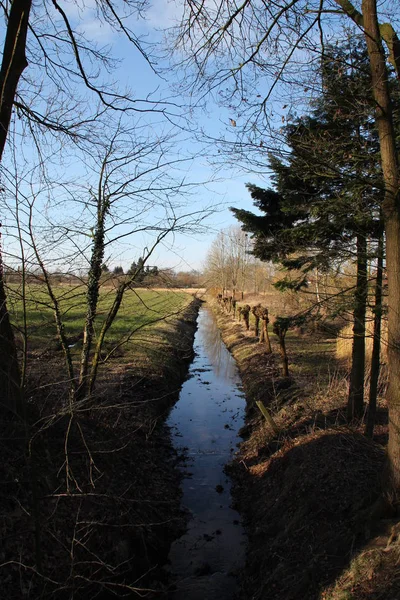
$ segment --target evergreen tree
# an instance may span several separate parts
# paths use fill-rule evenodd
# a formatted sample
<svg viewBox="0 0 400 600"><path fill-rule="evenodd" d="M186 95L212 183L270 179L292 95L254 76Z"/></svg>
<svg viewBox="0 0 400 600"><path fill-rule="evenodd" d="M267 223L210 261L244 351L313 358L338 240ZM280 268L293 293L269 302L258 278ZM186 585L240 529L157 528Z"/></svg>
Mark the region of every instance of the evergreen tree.
<svg viewBox="0 0 400 600"><path fill-rule="evenodd" d="M137 268L137 263L134 261L133 261L130 266L128 271L128 275L132 275L136 272Z"/></svg>
<svg viewBox="0 0 400 600"><path fill-rule="evenodd" d="M300 270L301 275L293 282L284 281L281 285L298 289L307 283L307 272L314 268L327 269L337 260L352 260L356 254L357 276L353 312L354 320L353 355L348 408L349 419L361 416L363 411L364 374L365 364L365 321L368 285L367 272L367 239L379 237L380 225L379 203L382 195L383 183L379 163L378 142L373 117L373 103L370 92L370 76L365 48L361 45L355 49L335 48L324 58L321 67L322 94L314 104L311 114L301 118L286 127L286 138L289 151L286 161L270 156L269 161L276 190L264 190L252 185L247 186L256 205L266 216L259 217L247 211L232 209L237 218L242 222L244 230L252 233L254 238L254 254L262 260L276 260L287 268Z"/></svg>
<svg viewBox="0 0 400 600"><path fill-rule="evenodd" d="M149 266L145 266L143 258L139 257L138 261L133 261L129 269L128 274L132 275L136 273L136 275L134 279L134 283L139 284L143 283L144 279L151 273Z"/></svg>

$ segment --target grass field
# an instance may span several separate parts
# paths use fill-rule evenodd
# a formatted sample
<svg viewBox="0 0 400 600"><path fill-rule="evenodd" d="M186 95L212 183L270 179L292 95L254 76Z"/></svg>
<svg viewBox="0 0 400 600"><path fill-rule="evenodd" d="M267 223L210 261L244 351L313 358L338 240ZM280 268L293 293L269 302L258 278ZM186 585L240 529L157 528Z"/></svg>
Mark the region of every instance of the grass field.
<svg viewBox="0 0 400 600"><path fill-rule="evenodd" d="M139 329L148 332L165 327L165 319L179 312L191 301L191 295L181 292L137 289L127 291L117 316L106 337L107 347L118 342L124 337ZM45 348L56 340L57 333L52 302L44 285L32 284L27 287L26 294L26 314L29 345L31 350L41 349ZM59 285L54 288L54 292L58 300L67 336L73 346L83 329L85 313L85 286L73 286ZM20 330L23 326L23 304L20 287L15 286L8 289L8 303L12 321ZM99 332L115 296L115 289L105 288L101 291L96 322L96 332Z"/></svg>

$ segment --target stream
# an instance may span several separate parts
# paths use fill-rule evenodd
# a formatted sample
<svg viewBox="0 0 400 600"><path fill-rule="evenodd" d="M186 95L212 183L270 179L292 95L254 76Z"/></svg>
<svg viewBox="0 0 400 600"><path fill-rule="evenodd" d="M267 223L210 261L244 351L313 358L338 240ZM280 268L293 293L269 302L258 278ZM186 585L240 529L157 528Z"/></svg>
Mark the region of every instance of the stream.
<svg viewBox="0 0 400 600"><path fill-rule="evenodd" d="M244 422L245 401L240 386L240 378L235 362L222 340L212 311L203 305L200 309L194 345L195 357L181 391L179 400L171 412L168 422L178 451L184 449L186 456L184 478L182 483L183 495L182 503L190 513L187 532L172 545L169 565L175 584L175 589L170 595L171 600L234 600L238 585L235 574L244 563L246 539L238 513L231 508L230 481L224 472L224 466L231 460L240 440L238 433Z"/></svg>

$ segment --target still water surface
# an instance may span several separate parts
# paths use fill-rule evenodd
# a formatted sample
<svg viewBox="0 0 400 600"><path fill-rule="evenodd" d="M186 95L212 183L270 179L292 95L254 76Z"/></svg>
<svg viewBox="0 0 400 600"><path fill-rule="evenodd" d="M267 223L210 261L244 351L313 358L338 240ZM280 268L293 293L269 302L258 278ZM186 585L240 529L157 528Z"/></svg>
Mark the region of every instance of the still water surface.
<svg viewBox="0 0 400 600"><path fill-rule="evenodd" d="M240 379L235 362L223 343L211 310L202 306L199 313L198 326L194 344L195 358L190 368L189 376L182 388L179 400L172 411L168 421L178 449L185 448L188 457L183 485L183 505L192 513L186 534L173 544L170 555L170 568L176 583L176 591L171 594L171 600L233 600L238 587L235 572L243 565L246 541L239 514L231 508L230 482L223 470L225 464L230 461L240 440L238 433L244 422L244 397L240 387Z"/></svg>

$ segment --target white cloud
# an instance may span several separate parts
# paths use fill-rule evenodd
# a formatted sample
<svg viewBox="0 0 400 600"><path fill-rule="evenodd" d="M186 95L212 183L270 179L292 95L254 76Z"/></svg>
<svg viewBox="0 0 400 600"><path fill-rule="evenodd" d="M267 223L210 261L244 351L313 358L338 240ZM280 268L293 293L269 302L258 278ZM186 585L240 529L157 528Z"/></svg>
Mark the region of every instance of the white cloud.
<svg viewBox="0 0 400 600"><path fill-rule="evenodd" d="M182 16L184 3L183 0L154 0L146 14L146 23L149 27L162 28L170 27L177 24Z"/></svg>
<svg viewBox="0 0 400 600"><path fill-rule="evenodd" d="M105 23L99 19L94 15L88 15L81 22L78 27L78 31L82 34L88 39L105 44L109 43L116 34L116 31L107 23Z"/></svg>

